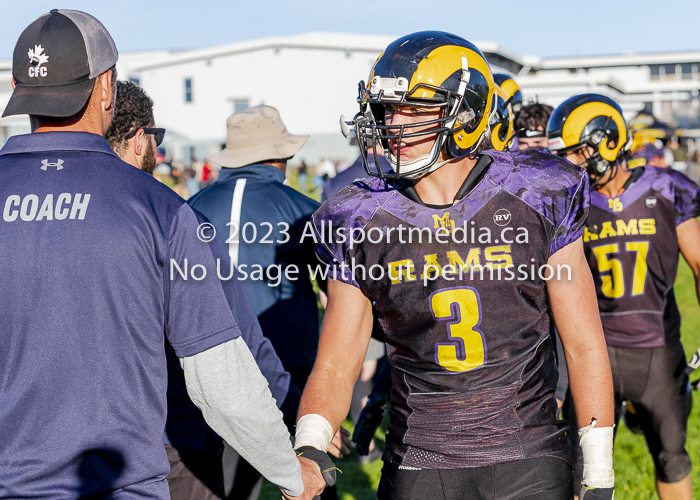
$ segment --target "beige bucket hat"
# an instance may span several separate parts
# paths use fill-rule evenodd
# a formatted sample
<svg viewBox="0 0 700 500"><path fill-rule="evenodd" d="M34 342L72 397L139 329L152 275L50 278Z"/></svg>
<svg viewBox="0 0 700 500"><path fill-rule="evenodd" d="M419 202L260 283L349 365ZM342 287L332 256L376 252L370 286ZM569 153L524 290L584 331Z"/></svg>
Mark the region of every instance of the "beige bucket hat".
<svg viewBox="0 0 700 500"><path fill-rule="evenodd" d="M297 136L288 133L276 108L263 105L251 107L230 116L227 120L228 131L225 148L219 153L207 156L209 161L226 168L238 168L261 161L289 158L298 152L308 140L309 136Z"/></svg>

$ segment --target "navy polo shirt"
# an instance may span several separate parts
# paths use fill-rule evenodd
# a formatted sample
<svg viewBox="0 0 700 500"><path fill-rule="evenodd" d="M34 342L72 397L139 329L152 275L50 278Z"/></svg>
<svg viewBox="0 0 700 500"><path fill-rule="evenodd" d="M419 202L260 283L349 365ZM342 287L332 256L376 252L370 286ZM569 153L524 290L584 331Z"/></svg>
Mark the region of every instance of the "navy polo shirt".
<svg viewBox="0 0 700 500"><path fill-rule="evenodd" d="M0 152L0 261L3 266L0 281L0 497L63 498L104 495L113 490L111 498L169 498L166 476L169 468L162 440L166 416L167 373L164 344L166 336L178 357L192 356L240 335L215 270L211 248L197 238L198 219L185 201L152 177L121 161L102 137L90 133L52 132L12 137ZM171 260L182 266L200 264L212 271L202 280L184 279L176 272L171 280Z"/></svg>

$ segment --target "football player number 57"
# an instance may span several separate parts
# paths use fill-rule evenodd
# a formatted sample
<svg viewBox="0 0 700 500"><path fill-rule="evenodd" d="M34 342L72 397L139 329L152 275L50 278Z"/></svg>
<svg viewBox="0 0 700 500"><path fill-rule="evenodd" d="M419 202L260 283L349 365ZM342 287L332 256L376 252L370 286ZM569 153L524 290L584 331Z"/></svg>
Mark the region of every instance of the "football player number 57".
<svg viewBox="0 0 700 500"><path fill-rule="evenodd" d="M617 299L625 296L625 286L622 262L611 255L621 252L618 243L615 243L596 247L592 249L596 258L598 265L598 269L601 274L602 293L605 297ZM643 295L648 268L646 259L648 254L649 244L648 240L642 242L626 242L624 250L627 252L634 252L636 254L631 291L629 291L629 295L634 296Z"/></svg>
<svg viewBox="0 0 700 500"><path fill-rule="evenodd" d="M483 366L486 361L486 349L483 334L477 328L481 321L481 313L480 300L477 292L471 287L446 289L435 293L429 298L431 311L436 320L446 321L447 333L455 341L436 344L436 362L447 371L457 373L469 371Z"/></svg>

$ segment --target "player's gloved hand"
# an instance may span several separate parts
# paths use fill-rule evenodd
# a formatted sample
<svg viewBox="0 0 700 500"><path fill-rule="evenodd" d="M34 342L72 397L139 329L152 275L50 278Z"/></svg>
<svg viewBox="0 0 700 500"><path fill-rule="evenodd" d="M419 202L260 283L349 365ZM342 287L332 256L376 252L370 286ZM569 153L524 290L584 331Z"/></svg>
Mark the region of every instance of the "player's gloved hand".
<svg viewBox="0 0 700 500"><path fill-rule="evenodd" d="M579 500L613 500L615 488L589 488L585 486L582 486L579 497Z"/></svg>
<svg viewBox="0 0 700 500"><path fill-rule="evenodd" d="M336 470L338 470L333 462L327 453L319 450L311 446L302 446L299 448L295 449L298 457L305 458L314 461L319 467L322 475L327 487L335 485L336 479ZM313 500L320 499L320 496L316 496Z"/></svg>
<svg viewBox="0 0 700 500"><path fill-rule="evenodd" d="M353 434L352 439L357 445L356 449L359 455L367 456L369 452L369 447L373 437L377 429L381 423L385 414L385 407L387 400L385 395L370 394L366 405L362 410L355 427Z"/></svg>

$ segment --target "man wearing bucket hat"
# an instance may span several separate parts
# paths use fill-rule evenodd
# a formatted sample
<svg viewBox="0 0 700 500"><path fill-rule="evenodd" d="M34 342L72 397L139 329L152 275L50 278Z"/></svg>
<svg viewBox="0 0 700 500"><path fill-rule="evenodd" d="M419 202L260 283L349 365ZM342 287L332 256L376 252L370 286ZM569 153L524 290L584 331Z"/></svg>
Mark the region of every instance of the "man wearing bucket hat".
<svg viewBox="0 0 700 500"><path fill-rule="evenodd" d="M216 266L210 246L197 238L198 218L181 198L143 172L121 161L103 138L114 115L117 51L110 35L98 19L79 11L54 10L36 20L21 34L13 55L13 82L16 87L3 115L29 114L33 134L12 137L0 152L0 204L4 209L0 229L0 259L9 265L0 278L0 318L0 385L2 392L0 415L0 498L169 498L166 477L169 468L162 441L166 412L165 335L184 370L187 391L216 431L237 446L246 457L289 496L310 499L325 485L316 463L295 457L279 411L233 316L216 273ZM181 267L189 261L211 271L197 280L171 270L174 263Z"/></svg>
<svg viewBox="0 0 700 500"><path fill-rule="evenodd" d="M168 385L167 399L168 413L165 427L164 442L170 466L168 478L171 500L215 500L226 498L225 491L232 487L225 482L221 460L224 447L220 437L207 425L201 411L196 407L187 393L183 370L172 347L167 343ZM112 123L105 137L114 151L127 163L151 175L156 164L156 146L160 144L166 129L155 128L152 100L141 87L131 81L119 81L117 85L116 109ZM283 367L269 340L264 337L242 282L234 276L221 282L227 301L237 321L242 336L252 353L289 428L294 428L301 393ZM223 269L229 269L229 258L223 240L217 236L210 243L214 257L220 262ZM209 222L196 212L200 223Z"/></svg>
<svg viewBox="0 0 700 500"><path fill-rule="evenodd" d="M319 336L318 312L316 297L312 287L309 267L317 269L313 238L303 232L313 212L319 207L318 203L284 184L287 161L303 147L309 136L290 135L281 119L278 110L269 106L259 105L233 114L227 119L228 131L225 149L208 157L209 161L223 167L216 182L189 199L188 203L207 217L214 225L216 231L227 243L229 255L246 287L264 334L272 343L285 368L299 388L303 388L314 364ZM235 485L248 484L237 498L257 498L258 477L246 471L243 475L239 464ZM344 446L336 435L337 452ZM227 448L225 458L231 454Z"/></svg>

